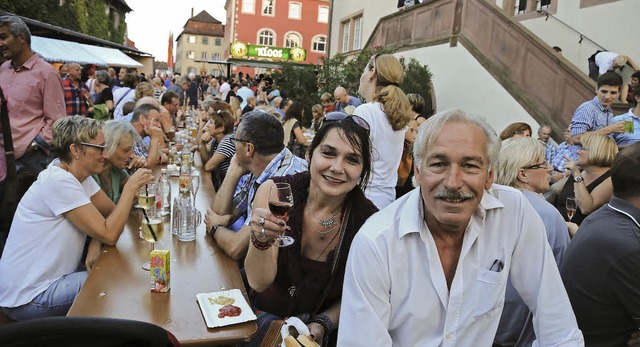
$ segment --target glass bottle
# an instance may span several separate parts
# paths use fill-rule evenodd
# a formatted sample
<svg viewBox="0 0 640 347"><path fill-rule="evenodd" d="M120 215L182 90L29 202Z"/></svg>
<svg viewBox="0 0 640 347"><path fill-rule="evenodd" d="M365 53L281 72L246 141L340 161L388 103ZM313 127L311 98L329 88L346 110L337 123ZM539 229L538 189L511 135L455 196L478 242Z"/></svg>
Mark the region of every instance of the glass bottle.
<svg viewBox="0 0 640 347"><path fill-rule="evenodd" d="M180 167L179 184L179 192L181 196L190 196L191 188L191 166L189 162L189 158L190 154L184 154L183 152L182 158L182 162Z"/></svg>
<svg viewBox="0 0 640 347"><path fill-rule="evenodd" d="M168 178L167 168L161 168L161 175L158 182L158 187L157 191L159 192L160 196L161 206L160 213L162 216L166 216L170 214L171 204L171 185Z"/></svg>

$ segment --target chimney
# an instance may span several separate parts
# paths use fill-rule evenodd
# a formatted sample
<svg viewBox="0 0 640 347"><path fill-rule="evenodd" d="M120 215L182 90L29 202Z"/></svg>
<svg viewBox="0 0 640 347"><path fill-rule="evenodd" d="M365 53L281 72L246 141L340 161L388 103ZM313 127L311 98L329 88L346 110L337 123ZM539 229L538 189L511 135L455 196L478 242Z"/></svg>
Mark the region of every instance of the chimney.
<svg viewBox="0 0 640 347"><path fill-rule="evenodd" d="M192 6L191 11L191 18L195 17L194 16L194 9Z"/></svg>

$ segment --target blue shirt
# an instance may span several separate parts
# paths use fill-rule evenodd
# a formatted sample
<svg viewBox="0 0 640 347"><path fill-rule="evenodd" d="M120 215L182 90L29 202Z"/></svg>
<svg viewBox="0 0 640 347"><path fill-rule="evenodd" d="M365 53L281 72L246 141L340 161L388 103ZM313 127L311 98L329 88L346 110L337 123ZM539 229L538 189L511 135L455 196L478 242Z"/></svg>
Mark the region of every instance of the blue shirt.
<svg viewBox="0 0 640 347"><path fill-rule="evenodd" d="M549 139L547 143L540 141L545 147L545 160L550 163L551 163L557 152L557 148L555 144L550 141Z"/></svg>
<svg viewBox="0 0 640 347"><path fill-rule="evenodd" d="M577 153L580 148L580 146L567 143L567 140L558 145L556 153L551 162L553 166L554 170L562 172L565 170L565 165L567 161L564 157L565 155L575 162L579 158Z"/></svg>
<svg viewBox="0 0 640 347"><path fill-rule="evenodd" d="M344 108L350 105L352 105L355 107L357 107L361 105L362 103L359 99L352 96L348 97L350 98L346 105L345 103L344 105L339 102L336 102L335 111L337 111L344 112Z"/></svg>
<svg viewBox="0 0 640 347"><path fill-rule="evenodd" d="M616 133L612 134L612 136L616 142L618 146L627 146L639 141L640 141L640 118L636 117L633 113L633 109L630 109L628 113L613 117L613 122L626 121L633 121L634 125L634 133Z"/></svg>
<svg viewBox="0 0 640 347"><path fill-rule="evenodd" d="M592 99L592 100L585 102L578 107L575 112L571 121L571 135L573 136L585 133L586 132L591 132L605 127L613 123L613 114L610 107L605 108L599 101L597 96Z"/></svg>
<svg viewBox="0 0 640 347"><path fill-rule="evenodd" d="M240 180L236 188L233 199L235 206L241 211L246 214L246 225L250 221L252 210L251 206L257 189L261 184L273 177L277 177L284 176L306 171L308 166L306 161L294 155L286 148L285 148L274 157L259 176L257 177L252 174L246 174Z"/></svg>

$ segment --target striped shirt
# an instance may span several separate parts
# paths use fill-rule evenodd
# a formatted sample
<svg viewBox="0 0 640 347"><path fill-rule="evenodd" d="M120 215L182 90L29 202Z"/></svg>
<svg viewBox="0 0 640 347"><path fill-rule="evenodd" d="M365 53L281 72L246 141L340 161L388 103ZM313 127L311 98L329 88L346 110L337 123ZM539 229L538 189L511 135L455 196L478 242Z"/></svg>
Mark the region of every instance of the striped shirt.
<svg viewBox="0 0 640 347"><path fill-rule="evenodd" d="M571 135L573 136L585 133L586 132L591 132L605 127L613 123L612 121L613 115L610 107L604 107L599 101L597 96L592 99L592 100L585 102L578 107L575 112L571 121Z"/></svg>
<svg viewBox="0 0 640 347"><path fill-rule="evenodd" d="M551 161L554 170L562 172L566 169L565 165L567 161L564 157L565 156L571 159L575 162L578 157L577 152L581 147L577 145L569 144L566 140L558 145L557 150L555 155Z"/></svg>
<svg viewBox="0 0 640 347"><path fill-rule="evenodd" d="M246 174L240 180L236 188L233 199L235 206L246 215L246 225L250 221L252 210L251 206L257 189L261 184L273 177L277 177L289 175L300 172L307 171L308 166L305 160L294 155L286 148L285 148L274 157L260 175L257 177L252 174Z"/></svg>

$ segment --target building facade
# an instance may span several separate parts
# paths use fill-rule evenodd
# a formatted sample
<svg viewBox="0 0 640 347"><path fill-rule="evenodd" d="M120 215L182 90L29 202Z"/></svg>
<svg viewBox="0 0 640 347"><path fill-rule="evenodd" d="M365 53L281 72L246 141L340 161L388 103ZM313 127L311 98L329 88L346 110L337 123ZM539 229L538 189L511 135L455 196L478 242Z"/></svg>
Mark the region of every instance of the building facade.
<svg viewBox="0 0 640 347"><path fill-rule="evenodd" d="M220 75L223 70L213 65L207 63L207 61L222 59L225 51L224 38L224 25L205 11L202 11L194 17L192 12L192 16L185 24L182 31L178 36L176 40L175 67L175 72L184 75L191 73L198 75L203 74Z"/></svg>
<svg viewBox="0 0 640 347"><path fill-rule="evenodd" d="M227 0L225 6L227 13L225 37L228 43L225 58L231 58L233 53L229 49L230 45L237 42L257 48L268 47L265 51L270 51L271 48L282 48L286 50L296 47L304 49L306 54L303 58L299 56L296 62L304 64L316 64L321 62L328 48L327 43L329 16L329 0ZM270 57L253 56L238 58L235 54L233 73L242 72L253 74L265 72L271 67L277 67L282 60L278 55Z"/></svg>

